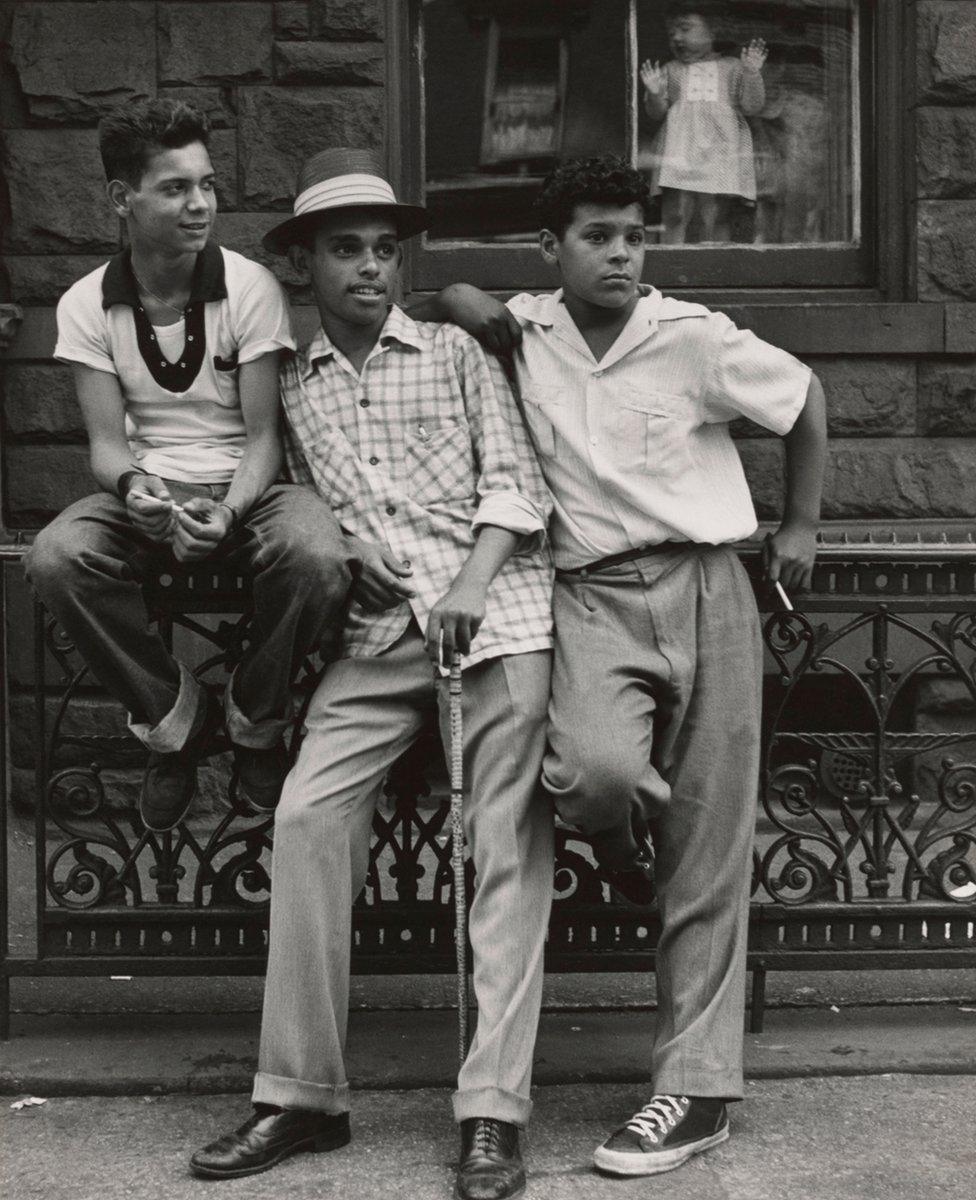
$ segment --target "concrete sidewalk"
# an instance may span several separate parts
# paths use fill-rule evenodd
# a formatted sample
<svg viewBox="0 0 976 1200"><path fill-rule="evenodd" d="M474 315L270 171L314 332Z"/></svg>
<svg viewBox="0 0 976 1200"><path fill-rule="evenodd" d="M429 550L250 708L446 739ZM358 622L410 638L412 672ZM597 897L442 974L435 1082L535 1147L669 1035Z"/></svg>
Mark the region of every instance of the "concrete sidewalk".
<svg viewBox="0 0 976 1200"><path fill-rule="evenodd" d="M525 1200L893 1200L959 1200L972 1194L976 1168L971 1116L976 1109L976 1078L895 1075L890 1077L762 1081L749 1084L746 1104L734 1106L732 1139L676 1171L650 1179L616 1180L595 1175L588 1162L594 1146L647 1099L644 1089L625 1085L571 1085L539 1088L525 1151L529 1177ZM256 1200L283 1194L291 1200L445 1200L452 1195L457 1146L445 1090L361 1092L354 1096L353 1144L329 1155L296 1155L268 1174L217 1183L192 1179L185 1164L192 1150L238 1124L248 1112L245 1099L238 1096L53 1099L41 1107L0 1113L0 1188L14 1200L184 1200Z"/></svg>
<svg viewBox="0 0 976 1200"><path fill-rule="evenodd" d="M255 1065L259 1019L258 1013L118 1014L14 1016L11 1041L0 1045L0 1093L51 1096L248 1092ZM769 1010L763 1034L746 1034L746 1074L753 1079L892 1074L976 1074L976 1004L880 1006L827 1006ZM456 1019L453 1010L352 1011L346 1064L354 1087L366 1090L451 1088L456 1070ZM538 1086L591 1083L646 1085L654 1014L643 1010L544 1011L537 1044L534 1077Z"/></svg>

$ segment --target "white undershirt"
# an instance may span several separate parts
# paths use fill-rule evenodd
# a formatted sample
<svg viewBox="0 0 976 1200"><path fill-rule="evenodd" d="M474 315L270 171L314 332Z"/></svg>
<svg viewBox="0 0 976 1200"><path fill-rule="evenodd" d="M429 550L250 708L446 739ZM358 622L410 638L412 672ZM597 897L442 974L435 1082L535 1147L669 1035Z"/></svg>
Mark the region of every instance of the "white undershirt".
<svg viewBox="0 0 976 1200"><path fill-rule="evenodd" d="M177 322L166 326L152 326L160 351L165 359L171 363L177 362L183 353L186 343L186 319L181 317Z"/></svg>

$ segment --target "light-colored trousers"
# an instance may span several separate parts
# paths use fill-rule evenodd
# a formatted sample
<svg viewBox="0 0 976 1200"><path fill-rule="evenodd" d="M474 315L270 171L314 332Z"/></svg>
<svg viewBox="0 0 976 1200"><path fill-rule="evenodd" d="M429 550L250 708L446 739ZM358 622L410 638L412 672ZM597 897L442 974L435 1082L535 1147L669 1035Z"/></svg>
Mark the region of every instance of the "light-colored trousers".
<svg viewBox="0 0 976 1200"><path fill-rule="evenodd" d="M352 904L364 884L368 868L372 817L386 774L437 706L445 745L448 737L447 679L436 679L418 628L413 623L400 640L378 657L341 659L328 667L310 704L300 756L286 781L275 819L270 938L259 1062L253 1101L339 1114L349 1108L349 1090L343 1060L348 1008ZM453 1098L455 1119L491 1117L525 1125L529 1116L531 1067L541 999L544 948L553 883L553 821L551 805L538 785L544 744L552 653L545 651L505 656L477 664L463 672L464 770L465 774L464 827L477 878L469 919L478 1025Z"/></svg>
<svg viewBox="0 0 976 1200"><path fill-rule="evenodd" d="M742 1041L749 888L759 760L762 662L759 623L752 589L733 549L708 546L667 552L613 567L585 578L558 575L553 602L556 632L548 751L543 778L562 819L593 837L603 855L624 865L638 850L635 834L650 828L656 856L656 876L662 928L656 959L658 1018L651 1067L654 1091L688 1096L738 1098L742 1095Z"/></svg>

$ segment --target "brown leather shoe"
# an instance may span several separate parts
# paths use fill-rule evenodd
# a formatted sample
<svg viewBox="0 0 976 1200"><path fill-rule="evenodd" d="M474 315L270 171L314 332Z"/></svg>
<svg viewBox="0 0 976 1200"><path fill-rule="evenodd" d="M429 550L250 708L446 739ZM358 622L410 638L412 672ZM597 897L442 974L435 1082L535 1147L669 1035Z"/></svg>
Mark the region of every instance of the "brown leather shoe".
<svg viewBox="0 0 976 1200"><path fill-rule="evenodd" d="M219 1138L193 1154L189 1163L192 1174L207 1178L235 1178L268 1170L290 1155L300 1152L324 1152L342 1147L350 1141L349 1113L331 1114L315 1111L288 1109L269 1112L262 1108L235 1131Z"/></svg>
<svg viewBox="0 0 976 1200"><path fill-rule="evenodd" d="M456 1189L457 1200L502 1200L523 1191L526 1179L519 1147L519 1130L514 1124L491 1118L471 1118L461 1122L461 1157L458 1169Z"/></svg>

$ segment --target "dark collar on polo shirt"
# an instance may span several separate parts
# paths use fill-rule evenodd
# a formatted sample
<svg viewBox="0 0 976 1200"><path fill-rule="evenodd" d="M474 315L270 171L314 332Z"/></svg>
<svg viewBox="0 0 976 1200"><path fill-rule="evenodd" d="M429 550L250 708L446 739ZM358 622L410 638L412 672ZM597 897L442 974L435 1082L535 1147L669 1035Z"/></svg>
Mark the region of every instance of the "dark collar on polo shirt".
<svg viewBox="0 0 976 1200"><path fill-rule="evenodd" d="M179 394L188 391L198 374L206 353L206 332L204 306L207 302L224 300L227 296L223 255L216 242L209 242L198 256L191 282L190 296L185 311L185 345L179 360L171 364L160 351L153 328L140 300L128 248L113 257L107 265L102 284L102 306L106 310L117 303L132 307L140 352L147 368L159 387Z"/></svg>
<svg viewBox="0 0 976 1200"><path fill-rule="evenodd" d="M210 241L198 256L192 279L188 307L196 302L218 301L227 298L223 255L218 244ZM113 257L107 265L102 284L102 305L105 310L115 304L127 304L136 309L140 304L136 282L131 265L131 253L127 248Z"/></svg>

